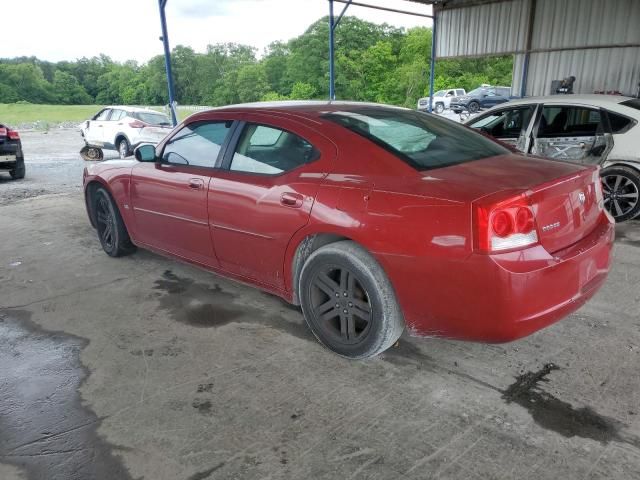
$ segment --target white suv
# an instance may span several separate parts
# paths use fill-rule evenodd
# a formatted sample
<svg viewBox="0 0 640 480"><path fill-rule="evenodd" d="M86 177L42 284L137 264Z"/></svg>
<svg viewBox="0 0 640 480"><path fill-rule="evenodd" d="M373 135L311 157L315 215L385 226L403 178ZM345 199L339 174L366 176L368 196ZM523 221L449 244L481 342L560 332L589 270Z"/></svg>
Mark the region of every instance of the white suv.
<svg viewBox="0 0 640 480"><path fill-rule="evenodd" d="M433 104L433 111L439 114L450 107L450 103L452 98L466 95L466 91L464 89L456 88L454 89L448 89L437 91L434 95ZM421 111L428 111L430 97L425 97L420 99L419 98L417 110Z"/></svg>
<svg viewBox="0 0 640 480"><path fill-rule="evenodd" d="M121 159L131 155L134 148L141 143L148 143L157 144L171 131L172 125L168 116L155 110L123 106L109 106L99 112L90 120L85 121L80 125L81 133L87 146L100 149L117 150Z"/></svg>

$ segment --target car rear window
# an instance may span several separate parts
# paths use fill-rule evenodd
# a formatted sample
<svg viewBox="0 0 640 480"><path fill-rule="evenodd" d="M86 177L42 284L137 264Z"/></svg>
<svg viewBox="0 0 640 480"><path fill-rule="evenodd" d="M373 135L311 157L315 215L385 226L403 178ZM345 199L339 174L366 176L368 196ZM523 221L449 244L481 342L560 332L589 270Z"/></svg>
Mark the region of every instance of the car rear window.
<svg viewBox="0 0 640 480"><path fill-rule="evenodd" d="M623 102L620 104L637 110L640 110L640 98L635 98L633 99L627 100Z"/></svg>
<svg viewBox="0 0 640 480"><path fill-rule="evenodd" d="M324 117L366 138L390 152L419 171L449 166L498 155L509 153L507 149L487 138L467 128L437 117L407 110L376 107L364 107L346 111L338 111L325 114Z"/></svg>
<svg viewBox="0 0 640 480"><path fill-rule="evenodd" d="M165 115L161 113L145 112L135 112L131 114L135 118L145 123L156 126L170 126L171 122L169 118Z"/></svg>

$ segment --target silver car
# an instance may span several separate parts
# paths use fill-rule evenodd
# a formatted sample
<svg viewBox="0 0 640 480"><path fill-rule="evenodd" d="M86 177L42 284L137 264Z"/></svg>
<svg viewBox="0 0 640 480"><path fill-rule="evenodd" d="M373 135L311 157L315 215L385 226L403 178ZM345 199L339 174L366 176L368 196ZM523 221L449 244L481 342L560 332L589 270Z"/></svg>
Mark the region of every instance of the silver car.
<svg viewBox="0 0 640 480"><path fill-rule="evenodd" d="M601 174L605 197L605 205L618 223L640 215L640 126L640 99L620 96L598 95L558 95L548 97L535 97L513 101L496 107L468 120L465 124L486 133L524 153L559 160L587 164L598 164L602 167Z"/></svg>

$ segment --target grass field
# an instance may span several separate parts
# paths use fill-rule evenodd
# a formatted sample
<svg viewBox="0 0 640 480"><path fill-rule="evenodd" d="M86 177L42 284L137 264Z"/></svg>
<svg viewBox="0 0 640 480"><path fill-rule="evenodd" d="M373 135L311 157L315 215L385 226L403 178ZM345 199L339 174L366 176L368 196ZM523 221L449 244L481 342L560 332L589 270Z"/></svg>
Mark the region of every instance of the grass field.
<svg viewBox="0 0 640 480"><path fill-rule="evenodd" d="M80 122L94 115L101 107L94 105L54 105L22 104L0 104L0 123L10 124L16 126L24 123L37 122L44 122L52 124L75 121Z"/></svg>
<svg viewBox="0 0 640 480"><path fill-rule="evenodd" d="M42 122L42 127L51 126L65 122L80 122L90 118L98 112L102 107L98 105L46 105L22 103L6 104L0 103L0 123L13 126L17 126L28 123ZM184 118L194 112L184 110L178 107L178 116ZM156 110L163 111L163 107L149 107Z"/></svg>

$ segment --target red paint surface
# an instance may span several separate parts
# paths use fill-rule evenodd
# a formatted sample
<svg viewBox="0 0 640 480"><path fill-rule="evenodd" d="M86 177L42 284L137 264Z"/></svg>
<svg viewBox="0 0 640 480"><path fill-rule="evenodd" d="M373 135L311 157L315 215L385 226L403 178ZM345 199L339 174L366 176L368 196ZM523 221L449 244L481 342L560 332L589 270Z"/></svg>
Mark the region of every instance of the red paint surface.
<svg viewBox="0 0 640 480"><path fill-rule="evenodd" d="M252 121L286 129L310 141L322 154L318 160L278 176L266 176L194 167L177 167L132 161L112 161L87 167L85 186L96 180L109 188L115 198L134 243L205 267L220 274L254 285L291 301L294 291L292 267L297 247L310 235L328 233L352 239L372 253L389 275L410 333L492 342L509 341L529 334L564 317L592 297L605 280L610 267L614 228L603 208L597 172L592 168L510 154L420 173L366 139L320 117L323 112L343 108L340 104L307 105L259 109L235 107L196 114L186 122L215 119ZM474 250L474 206L523 194L534 212L539 243L522 249L490 254ZM542 227L558 222L560 226L543 232ZM579 192L585 193L585 202L578 201ZM192 188L193 183L201 182L203 188Z"/></svg>

